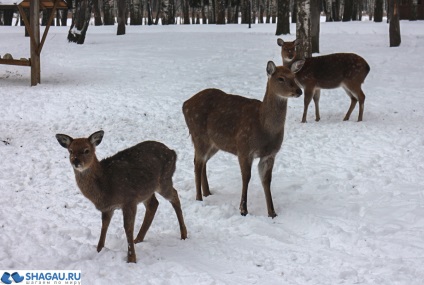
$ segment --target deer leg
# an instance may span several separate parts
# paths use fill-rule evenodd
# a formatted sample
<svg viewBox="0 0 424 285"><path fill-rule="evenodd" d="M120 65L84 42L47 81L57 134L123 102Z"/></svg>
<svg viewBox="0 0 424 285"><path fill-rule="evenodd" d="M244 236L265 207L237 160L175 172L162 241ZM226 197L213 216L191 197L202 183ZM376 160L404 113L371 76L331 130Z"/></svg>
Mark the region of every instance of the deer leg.
<svg viewBox="0 0 424 285"><path fill-rule="evenodd" d="M360 89L358 93L359 109L358 123L360 121L362 121L363 117L364 107L365 95L361 89Z"/></svg>
<svg viewBox="0 0 424 285"><path fill-rule="evenodd" d="M171 180L170 186L163 190L163 191L159 192L162 196L170 202L174 209L179 223L181 236L181 239L186 239L187 237L187 232L184 220L180 202L177 191L176 190L172 185L172 181Z"/></svg>
<svg viewBox="0 0 424 285"><path fill-rule="evenodd" d="M197 154L195 154L194 163L195 175L196 195L196 200L200 201L204 200L202 198L201 188L202 174L204 166L204 164L205 164L203 160L201 160Z"/></svg>
<svg viewBox="0 0 424 285"><path fill-rule="evenodd" d="M305 88L304 93L305 93L304 102L304 110L302 119L302 123L306 123L308 107L312 99L314 94L314 90L310 88Z"/></svg>
<svg viewBox="0 0 424 285"><path fill-rule="evenodd" d="M97 251L100 252L104 246L105 242L106 235L111 219L113 215L114 211L108 211L106 212L102 212L102 224L101 233L97 248Z"/></svg>
<svg viewBox="0 0 424 285"><path fill-rule="evenodd" d="M349 120L350 116L356 105L358 101L356 97L354 95L349 89L345 88L344 88L348 96L349 96L351 100L351 104L343 120L345 121Z"/></svg>
<svg viewBox="0 0 424 285"><path fill-rule="evenodd" d="M207 161L205 161L202 168L201 181L202 188L203 194L203 196L207 197L207 196L211 195L211 194L207 178L207 174L206 167Z"/></svg>
<svg viewBox="0 0 424 285"><path fill-rule="evenodd" d="M122 208L124 220L124 227L127 239L128 245L128 249L127 262L130 263L136 263L136 255L134 245L133 230L134 232L134 223L137 209L137 205L135 204L136 205L129 204L131 205L126 205Z"/></svg>
<svg viewBox="0 0 424 285"><path fill-rule="evenodd" d="M142 225L138 234L135 240L134 239L134 243L138 243L143 241L147 232L151 225L158 207L159 203L154 194L149 198L151 199L146 200L144 203L146 210L146 211Z"/></svg>
<svg viewBox="0 0 424 285"><path fill-rule="evenodd" d="M206 197L210 195L212 195L210 191L210 190L207 177L207 168L206 166L208 161L211 157L217 153L218 149L214 148L213 148L209 150L207 155L206 156L203 167L202 168L201 182L203 194L204 197Z"/></svg>
<svg viewBox="0 0 424 285"><path fill-rule="evenodd" d="M321 90L317 89L314 94L313 98L315 107L315 111L316 119L317 122L320 121L319 103L320 97L320 91Z"/></svg>
<svg viewBox="0 0 424 285"><path fill-rule="evenodd" d="M268 212L268 216L273 218L277 216L275 212L272 199L271 190L272 171L274 163L274 156L268 156L270 157L265 157L261 158L259 163L258 165L259 173L264 190L265 194Z"/></svg>
<svg viewBox="0 0 424 285"><path fill-rule="evenodd" d="M248 214L247 205L247 195L248 185L251 177L251 173L252 159L249 157L243 158L242 155L239 155L239 162L241 170L242 180L242 185L243 183L242 189L242 193L240 205L240 211L241 215L245 216Z"/></svg>

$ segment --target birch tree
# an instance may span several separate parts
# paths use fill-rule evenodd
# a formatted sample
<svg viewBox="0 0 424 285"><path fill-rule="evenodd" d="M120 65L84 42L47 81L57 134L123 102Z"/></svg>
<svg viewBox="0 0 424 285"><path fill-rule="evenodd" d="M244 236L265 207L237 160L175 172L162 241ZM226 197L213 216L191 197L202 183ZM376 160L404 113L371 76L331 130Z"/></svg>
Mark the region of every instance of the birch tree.
<svg viewBox="0 0 424 285"><path fill-rule="evenodd" d="M72 23L67 37L69 42L74 42L78 44L83 44L85 40L86 33L88 28L92 10L93 4L92 0L77 0L73 1L74 5L75 5L73 11Z"/></svg>
<svg viewBox="0 0 424 285"><path fill-rule="evenodd" d="M298 6L297 9L296 38L300 40L302 44L297 46L297 54L303 58L307 58L311 57L312 53L311 29L311 5L310 0L298 0L297 3Z"/></svg>

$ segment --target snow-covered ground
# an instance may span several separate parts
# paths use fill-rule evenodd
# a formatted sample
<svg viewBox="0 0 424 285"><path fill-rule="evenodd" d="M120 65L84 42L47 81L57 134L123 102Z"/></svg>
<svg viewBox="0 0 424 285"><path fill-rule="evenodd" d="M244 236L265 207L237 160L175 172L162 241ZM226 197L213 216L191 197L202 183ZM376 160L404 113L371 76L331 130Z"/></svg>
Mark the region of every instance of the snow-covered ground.
<svg viewBox="0 0 424 285"><path fill-rule="evenodd" d="M400 47L389 49L388 24L364 21L345 23L321 23L321 55L336 52L355 52L364 57L372 68L362 88L366 95L364 121L357 123L358 106L347 123L342 120L351 102L342 89L321 91L321 122L314 122L313 103L309 109L308 123L300 124L303 108L303 97L290 100L284 142L275 162L272 185L274 203L278 217L271 219L267 215L264 193L254 163L248 196L249 216L241 216L238 209L241 193L241 177L236 156L220 152L207 165L212 194L201 202L195 201L193 162L193 148L181 109L185 100L204 88L213 87L252 98L262 99L267 79L265 71L267 60L282 63L274 24L254 25L249 30L246 25L138 26L127 26L127 35L116 36L116 27L89 27L85 45L69 44L66 39L68 27L51 27L41 57L41 84L30 88L30 68L0 65L0 258L0 269L8 270L31 269L82 270L82 284L385 284L420 285L424 279L424 82L424 22L401 21L402 43ZM180 196L189 238L183 241L179 239L178 223L171 205L161 197L158 211L144 242L136 245L138 264L126 264L127 246L120 210L114 214L103 251L97 254L96 247L100 232L101 214L77 189L67 152L55 139L55 133L65 133L74 137L83 137L102 129L106 136L96 150L100 159L144 140L160 140L178 153L178 159L174 182ZM29 39L24 37L24 27L0 27L0 55L9 52L16 58L29 57ZM140 204L134 231L138 232L145 209ZM292 41L294 34L282 38Z"/></svg>

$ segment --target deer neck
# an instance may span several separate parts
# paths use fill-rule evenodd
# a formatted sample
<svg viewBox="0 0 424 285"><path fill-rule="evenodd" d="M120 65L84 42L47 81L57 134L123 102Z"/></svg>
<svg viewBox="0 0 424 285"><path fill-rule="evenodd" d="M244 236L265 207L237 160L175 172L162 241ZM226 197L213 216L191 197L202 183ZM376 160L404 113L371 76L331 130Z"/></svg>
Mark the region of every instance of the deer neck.
<svg viewBox="0 0 424 285"><path fill-rule="evenodd" d="M284 130L284 126L286 117L287 109L287 99L274 94L271 94L267 86L267 91L261 106L260 115L260 119L262 126L266 132L272 134L276 134Z"/></svg>
<svg viewBox="0 0 424 285"><path fill-rule="evenodd" d="M97 208L103 202L104 194L104 190L101 185L104 185L101 165L97 159L90 165L92 166L81 172L74 169L75 176L77 184L81 191L84 196L94 203Z"/></svg>
<svg viewBox="0 0 424 285"><path fill-rule="evenodd" d="M283 59L283 66L287 67L287 68L291 69L292 64L296 61L296 58L294 58L291 60L286 60L284 57Z"/></svg>

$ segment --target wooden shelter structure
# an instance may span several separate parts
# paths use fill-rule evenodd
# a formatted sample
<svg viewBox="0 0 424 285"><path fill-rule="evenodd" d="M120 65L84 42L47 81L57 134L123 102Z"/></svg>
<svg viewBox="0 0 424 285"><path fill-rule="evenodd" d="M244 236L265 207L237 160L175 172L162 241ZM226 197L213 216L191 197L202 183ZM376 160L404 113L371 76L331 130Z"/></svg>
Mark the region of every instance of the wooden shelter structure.
<svg viewBox="0 0 424 285"><path fill-rule="evenodd" d="M28 32L30 39L30 57L28 60L24 59L0 59L0 64L7 64L12 65L27 66L31 67L31 86L34 86L41 82L40 56L42 48L46 39L48 32L57 9L67 9L67 3L62 0L24 0L17 4L18 3L10 4L0 4L0 8L5 9L18 9ZM52 10L42 37L40 42L40 9L52 9ZM29 9L29 20L27 17L23 9Z"/></svg>

